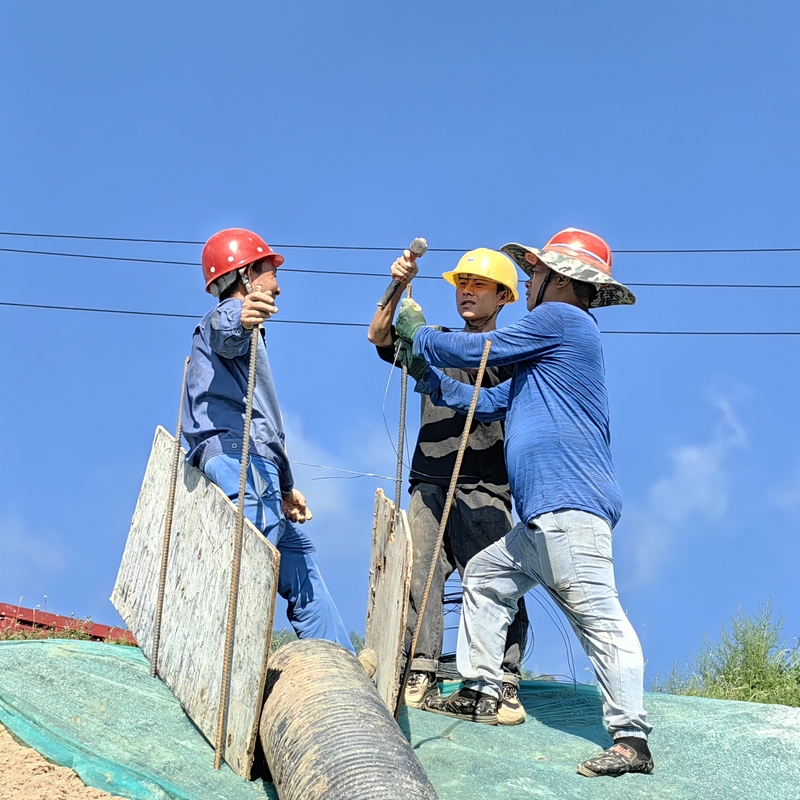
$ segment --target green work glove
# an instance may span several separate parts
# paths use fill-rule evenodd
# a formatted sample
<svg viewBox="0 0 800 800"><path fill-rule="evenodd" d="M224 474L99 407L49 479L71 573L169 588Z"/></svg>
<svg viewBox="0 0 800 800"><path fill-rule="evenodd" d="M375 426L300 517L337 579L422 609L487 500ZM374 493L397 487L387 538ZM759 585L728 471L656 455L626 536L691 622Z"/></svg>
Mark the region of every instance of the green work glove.
<svg viewBox="0 0 800 800"><path fill-rule="evenodd" d="M415 381L420 380L427 370L429 366L427 361L420 357L413 357L412 347L408 342L403 339L399 339L396 346L396 360L399 366L406 368L409 375L413 377Z"/></svg>
<svg viewBox="0 0 800 800"><path fill-rule="evenodd" d="M427 324L421 308L415 301L409 298L404 298L401 304L395 327L398 336L412 344L419 329Z"/></svg>

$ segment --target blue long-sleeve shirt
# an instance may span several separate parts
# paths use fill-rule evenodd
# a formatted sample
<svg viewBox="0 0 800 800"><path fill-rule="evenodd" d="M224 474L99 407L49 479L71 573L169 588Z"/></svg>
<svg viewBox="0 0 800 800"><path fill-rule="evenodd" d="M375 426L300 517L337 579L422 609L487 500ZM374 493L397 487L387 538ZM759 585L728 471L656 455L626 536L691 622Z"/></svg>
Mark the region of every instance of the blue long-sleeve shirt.
<svg viewBox="0 0 800 800"><path fill-rule="evenodd" d="M519 516L526 523L540 514L567 508L582 510L600 516L613 527L620 518L622 501L611 457L609 416L601 338L595 319L588 313L567 303L549 302L540 305L515 324L486 334L443 333L428 327L420 329L414 341L414 353L435 366L469 368L479 366L486 339L492 340L488 366L515 365L512 379L496 387L481 389L476 414L484 421L506 418L505 453L512 493ZM418 390L431 395L432 401L466 413L471 401L472 389L431 368L418 384Z"/></svg>
<svg viewBox="0 0 800 800"><path fill-rule="evenodd" d="M183 434L190 446L187 461L201 469L211 457L221 454L238 455L242 450L244 422L252 331L243 328L240 320L242 300L229 299L220 303L206 314L194 332L183 405ZM293 489L293 478L286 450L283 424L267 353L263 326L258 348L252 419L250 452L274 462L279 470L282 493Z"/></svg>

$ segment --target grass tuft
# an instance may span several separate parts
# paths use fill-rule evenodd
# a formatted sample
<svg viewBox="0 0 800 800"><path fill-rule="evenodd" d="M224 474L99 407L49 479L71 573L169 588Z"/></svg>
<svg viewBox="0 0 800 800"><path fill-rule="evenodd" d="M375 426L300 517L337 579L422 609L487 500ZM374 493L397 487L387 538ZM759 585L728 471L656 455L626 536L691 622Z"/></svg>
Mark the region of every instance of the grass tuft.
<svg viewBox="0 0 800 800"><path fill-rule="evenodd" d="M723 628L716 643L706 639L698 655L692 655L681 669L676 662L666 680L657 675L650 686L653 691L674 694L785 705L800 707L800 642L787 643L782 631L783 620L775 615L769 600L753 614L742 614L741 607L732 618L729 628Z"/></svg>

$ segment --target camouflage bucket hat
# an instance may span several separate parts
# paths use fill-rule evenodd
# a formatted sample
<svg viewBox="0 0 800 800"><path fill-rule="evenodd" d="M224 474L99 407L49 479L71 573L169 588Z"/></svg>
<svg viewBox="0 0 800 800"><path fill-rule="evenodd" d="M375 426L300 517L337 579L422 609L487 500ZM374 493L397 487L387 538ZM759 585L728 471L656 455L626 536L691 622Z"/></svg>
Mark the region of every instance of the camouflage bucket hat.
<svg viewBox="0 0 800 800"><path fill-rule="evenodd" d="M562 230L551 238L542 249L530 247L511 242L500 248L530 277L536 261L540 260L554 271L576 280L594 284L598 287L597 295L591 304L593 308L615 305L633 305L636 301L635 295L625 286L611 277L612 253L606 242L594 234L574 228Z"/></svg>

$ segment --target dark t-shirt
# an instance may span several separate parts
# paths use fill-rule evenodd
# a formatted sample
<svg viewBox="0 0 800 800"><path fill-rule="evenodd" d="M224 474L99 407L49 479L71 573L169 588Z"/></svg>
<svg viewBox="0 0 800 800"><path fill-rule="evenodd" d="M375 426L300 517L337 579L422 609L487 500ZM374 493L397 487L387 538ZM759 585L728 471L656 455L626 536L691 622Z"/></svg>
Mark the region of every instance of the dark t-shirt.
<svg viewBox="0 0 800 800"><path fill-rule="evenodd" d="M417 483L424 482L444 486L449 485L455 465L456 455L467 417L448 408L435 406L427 395L421 395L421 421L419 435L413 455L410 476L411 489ZM510 492L504 454L504 423L500 421L485 423L473 419L467 446L458 479L458 485L476 485L510 502ZM513 370L506 367L486 368L482 387L493 387L511 378ZM477 371L448 368L442 371L450 377L463 383L474 386ZM376 346L377 352L381 359L391 364L395 361L395 348ZM439 329L448 332L446 328Z"/></svg>

